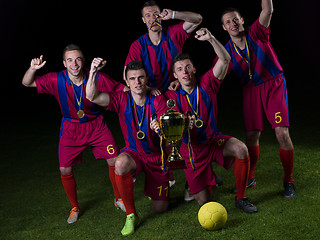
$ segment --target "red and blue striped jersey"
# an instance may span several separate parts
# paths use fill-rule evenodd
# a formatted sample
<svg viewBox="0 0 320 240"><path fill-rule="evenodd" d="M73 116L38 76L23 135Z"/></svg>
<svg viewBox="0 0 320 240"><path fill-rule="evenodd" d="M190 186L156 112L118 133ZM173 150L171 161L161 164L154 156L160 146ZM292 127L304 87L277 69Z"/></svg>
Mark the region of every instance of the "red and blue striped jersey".
<svg viewBox="0 0 320 240"><path fill-rule="evenodd" d="M35 80L38 92L39 93L44 93L54 95L60 106L63 117L63 121L66 120L77 123L84 123L90 121L94 119L101 114L101 107L93 103L86 98L86 86L88 79L88 70L84 71L85 75L84 82L79 86L72 84L66 70L59 72L52 72L47 74L43 76L36 76ZM111 78L105 73L99 72L97 76L98 87L99 91L107 92L112 91L119 91L124 89L124 85L116 81ZM85 115L83 118L79 118L77 114L79 109L78 102L81 98L80 109L84 111Z"/></svg>
<svg viewBox="0 0 320 240"><path fill-rule="evenodd" d="M136 106L130 91L126 92L109 92L110 101L109 106L105 109L113 111L117 113L119 117L119 121L125 142L125 147L121 151L128 149L141 153L151 154L152 153L161 153L160 144L160 139L157 133L150 129L150 121L152 114L156 113L158 117L162 114L166 112L167 108L166 102L166 98L162 95L158 96L154 96L148 92L146 96L144 107ZM145 133L145 138L141 140L137 138L137 132L140 130ZM138 110L136 115L135 108ZM139 121L141 125L139 129Z"/></svg>
<svg viewBox="0 0 320 240"><path fill-rule="evenodd" d="M197 83L197 85L190 94L186 93L181 86L177 91L172 91L170 90L166 92L167 99L171 99L175 100L176 104L175 109L176 110L186 115L189 110L193 115L195 110L197 109L197 100L199 98L198 107L198 113L197 117L203 121L203 125L200 129L195 127L190 131L191 143L194 144L200 144L205 142L216 134L220 134L217 131L217 94L221 83L214 75L212 69L211 69L201 77ZM188 138L185 133L182 141L186 143L188 142ZM197 92L200 94L198 98ZM190 103L193 107L191 109ZM199 91L197 91L198 87Z"/></svg>
<svg viewBox="0 0 320 240"><path fill-rule="evenodd" d="M128 55L125 62L125 66L130 62L134 60L138 60L144 63L145 67L146 67L149 78L150 87L159 89L164 93L168 90L168 86L174 79L172 68L172 61L176 55L182 53L182 50L184 43L190 36L183 28L183 22L166 28L162 30L161 42L157 45L153 45L149 38L148 32L133 42L130 47Z"/></svg>
<svg viewBox="0 0 320 240"><path fill-rule="evenodd" d="M252 79L249 78L249 66L243 58L247 58L248 54L246 48L243 51L242 58L237 52L237 50L231 39L228 42L225 46L226 49L230 55L231 59L228 72L234 71L241 79L244 87L252 87L273 79L283 72L283 70L280 64L277 56L269 40L270 34L271 32L270 27L266 28L260 24L259 19L257 19L246 31L246 37L248 45L250 58L250 67L252 74ZM240 51L238 47L238 51L241 55L241 49Z"/></svg>

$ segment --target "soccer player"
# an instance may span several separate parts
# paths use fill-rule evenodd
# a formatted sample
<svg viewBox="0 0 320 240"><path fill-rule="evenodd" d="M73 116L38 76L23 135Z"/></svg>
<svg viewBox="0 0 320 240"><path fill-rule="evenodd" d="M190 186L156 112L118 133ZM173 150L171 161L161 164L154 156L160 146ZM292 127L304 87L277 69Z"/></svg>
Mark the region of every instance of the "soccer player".
<svg viewBox="0 0 320 240"><path fill-rule="evenodd" d="M113 186L115 185L114 174L114 165L117 154L117 150L113 136L107 126L102 114L102 108L86 99L85 89L88 79L88 71L83 69L85 60L83 53L79 46L70 43L63 51L63 64L66 70L59 72L52 72L42 76L36 76L36 72L46 64L42 57L32 59L30 66L23 77L22 84L28 87L36 87L39 93L44 93L53 95L59 103L63 117L61 124L58 155L59 153L59 162L62 184L71 204L72 209L67 220L69 224L76 222L80 214L80 210L77 195L76 183L73 172L73 166L82 162L82 153L87 146L90 146L96 159L107 159L109 167L109 177ZM101 91L122 91L127 87L113 80L109 76L104 73L100 72L97 78L98 86ZM115 190L115 203L117 207L122 207L119 193Z"/></svg>
<svg viewBox="0 0 320 240"><path fill-rule="evenodd" d="M145 24L148 30L148 32L140 37L131 44L128 55L125 62L125 66L130 62L134 60L138 60L143 62L146 68L149 79L150 87L161 90L164 94L168 89L169 83L173 81L174 79L172 72L172 60L177 54L182 52L183 45L190 35L198 26L202 21L202 15L193 12L175 11L169 9L163 9L161 12L159 5L154 1L148 1L144 3L141 11L142 15L142 20ZM164 28L163 29L162 22L172 19L182 20L180 23Z"/></svg>
<svg viewBox="0 0 320 240"><path fill-rule="evenodd" d="M177 103L176 110L185 114L189 111L195 116L195 127L190 132L191 147L188 145L189 137L184 135L181 147L180 152L186 163L185 173L191 192L199 205L202 205L210 200L210 196L212 188L215 184L215 179L211 164L214 161L226 169L230 169L234 163L234 173L236 181L237 195L235 201L235 206L247 213L253 213L257 212L257 208L245 197L246 184L248 179L249 163L249 157L247 148L245 144L236 138L221 134L217 130L217 95L220 85L226 74L229 65L230 57L226 50L220 43L205 27L196 32L196 38L201 41L208 41L213 47L218 59L214 67L197 80L195 76L196 69L188 54L180 54L176 56L173 62L174 77L178 79L180 86L175 92L171 90L166 92L167 99L174 99ZM190 151L193 158L193 163L190 162L189 157Z"/></svg>
<svg viewBox="0 0 320 240"><path fill-rule="evenodd" d="M244 28L244 20L239 11L233 8L225 10L222 14L221 19L223 29L229 34L230 39L225 46L231 57L230 65L228 72L233 71L241 78L243 86L243 111L246 134L246 143L249 150L250 159L250 172L247 187L252 187L256 185L255 174L255 168L259 155L259 139L264 126L263 120L265 115L275 131L276 137L278 141L280 149L280 157L284 171L284 177L283 181L284 189L284 197L289 198L296 196L292 175L294 162L294 148L289 133L288 99L286 86L286 82L283 71L276 54L269 40L270 34L270 23L273 11L273 5L272 0L261 0L262 10L258 19L247 29Z"/></svg>
<svg viewBox="0 0 320 240"><path fill-rule="evenodd" d="M139 61L133 61L128 64L125 71L126 83L130 90L129 92L113 92L105 93L98 91L97 84L95 80L98 71L106 63L101 59L93 59L91 67L88 84L86 88L87 94L87 98L91 101L109 110L116 112L119 116L119 120L125 142L125 146L116 159L115 166L115 178L118 189L125 206L127 216L125 224L121 232L122 235L126 236L134 233L135 229L139 222L139 218L137 214L134 202L134 180L140 172L144 172L145 176L145 183L144 194L151 197L155 212L163 212L167 210L169 202L169 176L168 171L161 171L162 162L162 158L159 135L150 129L151 116L155 113L159 116L167 110L166 99L163 95L155 96L150 93L147 89L147 75L143 63Z"/></svg>

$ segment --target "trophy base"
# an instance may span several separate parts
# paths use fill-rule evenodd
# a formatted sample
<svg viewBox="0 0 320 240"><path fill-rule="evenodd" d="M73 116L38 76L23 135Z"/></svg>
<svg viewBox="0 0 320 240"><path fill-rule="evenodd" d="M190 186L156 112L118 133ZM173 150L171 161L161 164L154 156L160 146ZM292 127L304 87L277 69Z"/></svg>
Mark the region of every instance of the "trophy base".
<svg viewBox="0 0 320 240"><path fill-rule="evenodd" d="M177 170L184 169L186 168L185 161L183 160L174 160L172 161L167 161L166 164L166 170Z"/></svg>

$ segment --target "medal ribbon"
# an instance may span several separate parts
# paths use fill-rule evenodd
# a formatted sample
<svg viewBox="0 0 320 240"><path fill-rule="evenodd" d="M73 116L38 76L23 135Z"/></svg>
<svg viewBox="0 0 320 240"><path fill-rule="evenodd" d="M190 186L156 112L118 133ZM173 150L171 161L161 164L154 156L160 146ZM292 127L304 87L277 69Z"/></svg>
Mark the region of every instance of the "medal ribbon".
<svg viewBox="0 0 320 240"><path fill-rule="evenodd" d="M199 87L197 84L197 90L196 92L197 96L196 94L197 100L197 108L195 111L194 108L193 109L192 105L189 98L188 94L186 95L188 103L192 110L195 115L198 116L199 110L199 94L200 96L199 91Z"/></svg>
<svg viewBox="0 0 320 240"><path fill-rule="evenodd" d="M162 164L161 169L163 171L165 171L165 162L164 157L163 142L163 138L164 138L162 134L160 136L160 141L161 155Z"/></svg>
<svg viewBox="0 0 320 240"><path fill-rule="evenodd" d="M158 22L155 18L152 23L148 29L149 32L154 23L162 28L162 26L160 22Z"/></svg>
<svg viewBox="0 0 320 240"><path fill-rule="evenodd" d="M194 171L195 169L194 161L192 151L191 141L190 134L190 130L188 127L188 146L190 161L191 165L193 169Z"/></svg>
<svg viewBox="0 0 320 240"><path fill-rule="evenodd" d="M134 111L137 119L139 130L141 130L141 127L144 119L145 113L145 103L143 106L143 113L141 121L139 123L139 119L136 107L136 104L134 100L133 99L134 105L133 103L134 107Z"/></svg>
<svg viewBox="0 0 320 240"><path fill-rule="evenodd" d="M245 37L245 42L247 57L247 59L242 56L239 51L237 47L233 41L232 42L235 49L238 55L248 64L249 70L249 76L251 80L252 77L250 63L250 55L249 48L247 43L247 39Z"/></svg>
<svg viewBox="0 0 320 240"><path fill-rule="evenodd" d="M80 99L79 101L75 90L73 84L72 80L71 83L76 99L79 109L80 111L81 102L82 102L83 88L83 83L82 86L80 95Z"/></svg>

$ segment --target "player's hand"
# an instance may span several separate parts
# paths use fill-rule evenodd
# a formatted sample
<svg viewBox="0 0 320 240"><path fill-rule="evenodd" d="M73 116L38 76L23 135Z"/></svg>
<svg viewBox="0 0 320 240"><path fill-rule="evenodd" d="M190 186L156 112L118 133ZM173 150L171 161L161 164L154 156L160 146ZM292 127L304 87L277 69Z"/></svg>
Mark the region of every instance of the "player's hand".
<svg viewBox="0 0 320 240"><path fill-rule="evenodd" d="M195 38L196 38L201 41L204 41L209 40L213 38L214 38L210 31L206 28L203 28L199 29L196 33Z"/></svg>
<svg viewBox="0 0 320 240"><path fill-rule="evenodd" d="M188 128L191 129L193 128L195 124L196 116L194 115L190 116L188 116Z"/></svg>
<svg viewBox="0 0 320 240"><path fill-rule="evenodd" d="M162 20L167 20L172 19L172 17L173 11L169 9L163 9L161 13L159 14L159 18Z"/></svg>
<svg viewBox="0 0 320 240"><path fill-rule="evenodd" d="M94 58L91 64L91 66L90 71L94 73L99 71L106 65L107 61L102 59L103 58Z"/></svg>
<svg viewBox="0 0 320 240"><path fill-rule="evenodd" d="M150 129L154 131L159 134L160 132L160 127L158 121L155 119L150 118Z"/></svg>
<svg viewBox="0 0 320 240"><path fill-rule="evenodd" d="M162 94L160 90L156 88L149 88L149 92L150 91L152 95L157 96L161 95Z"/></svg>
<svg viewBox="0 0 320 240"><path fill-rule="evenodd" d="M36 70L37 70L43 67L46 63L46 61L43 61L43 55L41 55L40 58L35 58L31 60L30 68L35 71Z"/></svg>
<svg viewBox="0 0 320 240"><path fill-rule="evenodd" d="M170 90L171 90L175 91L179 88L180 84L178 80L174 80L176 81L171 82L168 88Z"/></svg>

